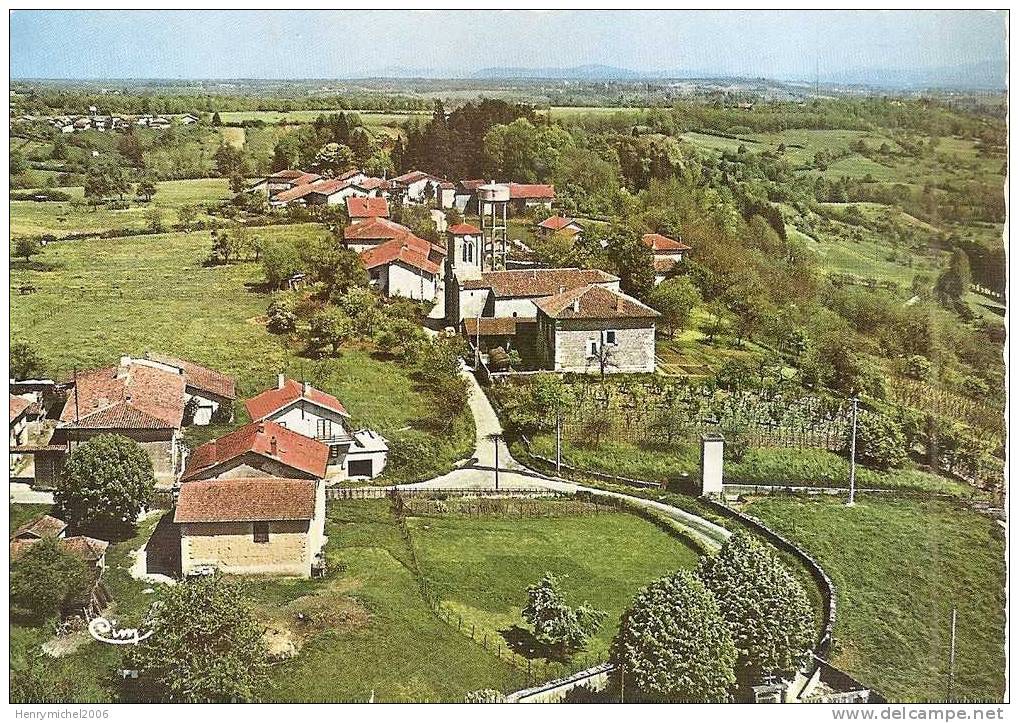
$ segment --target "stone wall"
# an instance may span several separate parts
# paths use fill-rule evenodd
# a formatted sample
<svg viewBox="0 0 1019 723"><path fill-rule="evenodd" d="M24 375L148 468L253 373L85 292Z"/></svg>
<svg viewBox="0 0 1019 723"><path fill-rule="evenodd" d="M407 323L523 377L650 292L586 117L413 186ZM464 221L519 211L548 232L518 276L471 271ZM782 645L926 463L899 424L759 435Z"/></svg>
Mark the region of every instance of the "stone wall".
<svg viewBox="0 0 1019 723"><path fill-rule="evenodd" d="M275 521L269 523L269 542L255 542L252 522L188 523L181 525L181 564L183 575L197 565L213 565L223 572L233 574L277 574L310 577L311 557L317 550L312 550L313 538L321 533L311 532L309 521Z"/></svg>

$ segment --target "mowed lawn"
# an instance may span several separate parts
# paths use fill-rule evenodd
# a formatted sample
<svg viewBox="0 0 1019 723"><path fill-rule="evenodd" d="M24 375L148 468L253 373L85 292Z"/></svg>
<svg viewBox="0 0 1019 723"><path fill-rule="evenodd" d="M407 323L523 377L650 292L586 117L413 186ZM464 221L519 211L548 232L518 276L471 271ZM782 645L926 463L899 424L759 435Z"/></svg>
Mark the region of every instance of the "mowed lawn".
<svg viewBox="0 0 1019 723"><path fill-rule="evenodd" d="M529 628L520 615L527 601L527 587L538 582L547 570L559 576L570 604L577 605L586 601L609 614L586 652L603 658L618 627L619 617L639 589L654 579L697 565L697 552L646 520L624 512L613 511L594 514L541 517L435 515L412 517L408 522L422 571L433 593L446 608L462 616L466 628L474 624L478 637L487 633L489 640L526 641Z"/></svg>
<svg viewBox="0 0 1019 723"><path fill-rule="evenodd" d="M1004 689L1005 560L1003 532L995 520L939 500L891 500L865 496L852 508L845 507L842 500L774 496L753 501L746 510L814 555L832 578L838 592L835 663L894 701L944 701L948 681L951 610L958 607L955 698L1000 702Z"/></svg>
<svg viewBox="0 0 1019 723"><path fill-rule="evenodd" d="M343 350L339 356L314 361L299 355L300 345L266 332L263 318L270 296L261 288L262 269L252 262L213 266L203 265L212 250L208 231L60 242L48 246L28 267L14 260L10 293L12 338L28 340L43 358L47 375L69 378L74 369L89 369L117 363L121 355L140 355L152 350L177 355L236 377L239 397L252 396L275 382L277 372L283 371L293 378L305 378L341 399L356 422L386 433L429 418L429 402L403 368L355 348ZM289 237L299 242L327 232L313 224L251 228L252 238ZM31 284L38 290L26 295L18 291L23 284Z"/></svg>
<svg viewBox="0 0 1019 723"><path fill-rule="evenodd" d="M292 631L302 643L297 656L275 668L269 699L302 702L320 701L387 702L460 702L469 691L491 688L508 692L523 686L523 675L437 617L422 595L410 564L409 550L400 534L388 500L333 502L328 506L327 578L323 581L276 581L252 586L252 594L266 623L278 630ZM296 621L297 610L310 620L306 625Z"/></svg>
<svg viewBox="0 0 1019 723"><path fill-rule="evenodd" d="M83 187L69 187L54 189L70 194L72 201L65 202L15 201L10 202L10 232L13 237L51 234L58 238L81 233L101 233L116 229L143 229L149 226L148 211L153 208L161 210L163 224L168 227L178 222L176 210L185 205L201 205L225 200L231 197L227 178L206 178L200 179L161 182L157 184L157 192L150 202L138 202L131 193L124 197L130 202L130 209L115 210L102 206L95 208L84 204ZM199 218L205 218L204 214L199 214Z"/></svg>

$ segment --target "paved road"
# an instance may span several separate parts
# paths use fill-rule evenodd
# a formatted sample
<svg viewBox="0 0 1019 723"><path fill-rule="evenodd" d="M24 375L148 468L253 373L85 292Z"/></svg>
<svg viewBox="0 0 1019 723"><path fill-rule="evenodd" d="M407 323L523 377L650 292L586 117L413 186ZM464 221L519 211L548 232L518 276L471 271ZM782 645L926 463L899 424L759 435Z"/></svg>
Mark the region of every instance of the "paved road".
<svg viewBox="0 0 1019 723"><path fill-rule="evenodd" d="M20 504L54 504L53 492L48 492L33 490L29 484L24 482L11 482L9 486L10 490L10 499L11 503Z"/></svg>
<svg viewBox="0 0 1019 723"><path fill-rule="evenodd" d="M585 486L563 479L545 475L529 469L514 459L505 443L500 440L498 444L499 489L522 489L549 490L568 493L584 491L608 497L622 499L663 514L678 522L690 532L712 547L717 547L731 535L729 531L696 515L669 504L621 493L611 492ZM469 386L469 405L474 418L476 430L476 448L473 462L445 475L422 482L400 486L410 488L443 489L495 489L495 475L496 444L488 436L502 433L501 425L495 412L473 374L465 370L463 374Z"/></svg>

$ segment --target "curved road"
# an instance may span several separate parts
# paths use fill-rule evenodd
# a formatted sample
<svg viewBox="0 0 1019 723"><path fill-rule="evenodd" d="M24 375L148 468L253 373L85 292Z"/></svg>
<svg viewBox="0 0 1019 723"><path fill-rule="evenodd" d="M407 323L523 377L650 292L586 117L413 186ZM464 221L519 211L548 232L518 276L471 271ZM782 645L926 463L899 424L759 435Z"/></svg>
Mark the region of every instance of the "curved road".
<svg viewBox="0 0 1019 723"><path fill-rule="evenodd" d="M398 488L452 489L495 489L496 454L498 453L499 489L554 491L572 493L583 491L606 497L618 498L665 515L678 523L689 533L712 547L718 547L732 534L722 527L680 508L668 504L631 495L593 488L560 478L548 476L529 469L514 459L505 443L500 440L497 444L489 439L489 435L502 433L502 427L494 410L473 374L465 370L463 375L469 386L469 402L476 428L476 444L473 463L439 477L422 482L398 486Z"/></svg>

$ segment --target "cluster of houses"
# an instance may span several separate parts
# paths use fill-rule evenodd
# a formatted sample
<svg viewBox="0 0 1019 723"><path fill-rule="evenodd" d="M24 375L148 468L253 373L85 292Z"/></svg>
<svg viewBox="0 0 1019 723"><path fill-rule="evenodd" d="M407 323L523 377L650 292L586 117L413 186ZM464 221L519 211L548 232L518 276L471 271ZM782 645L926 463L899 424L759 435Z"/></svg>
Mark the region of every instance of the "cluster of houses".
<svg viewBox="0 0 1019 723"><path fill-rule="evenodd" d="M199 118L193 114L185 114L171 118L166 116L147 114L136 116L104 115L98 113L93 105L88 115L66 115L43 118L27 115L20 116L17 120L21 122L33 122L42 121L65 134L94 130L100 131L123 132L132 127L165 130L171 127L175 122L183 126L192 125L199 122Z"/></svg>
<svg viewBox="0 0 1019 723"><path fill-rule="evenodd" d="M122 357L118 365L77 374L60 389L67 396L51 434L38 444L26 443L26 409L34 403L11 394L11 453L34 457L34 483L43 488L58 485L66 457L78 445L100 434L114 433L137 441L152 462L157 487L172 492L176 500L172 518L180 533L180 571L185 577L217 570L230 573L270 573L309 576L323 567L325 486L348 478L373 478L383 472L388 459L388 442L373 430L353 428L349 414L337 398L307 383L279 375L274 386L243 402L251 423L188 451L181 438L183 427L229 421L236 398L234 381L220 373L185 360L159 354L148 354L140 358Z"/></svg>

